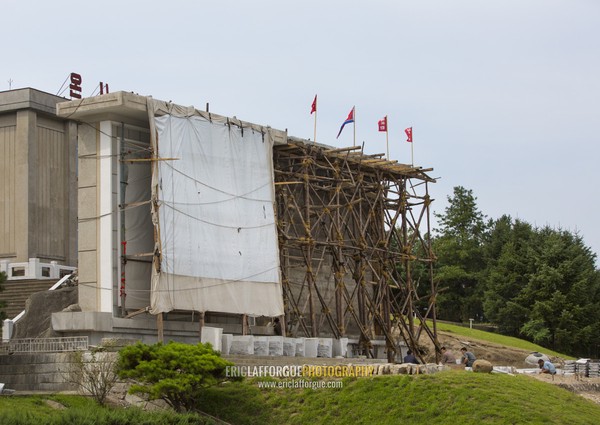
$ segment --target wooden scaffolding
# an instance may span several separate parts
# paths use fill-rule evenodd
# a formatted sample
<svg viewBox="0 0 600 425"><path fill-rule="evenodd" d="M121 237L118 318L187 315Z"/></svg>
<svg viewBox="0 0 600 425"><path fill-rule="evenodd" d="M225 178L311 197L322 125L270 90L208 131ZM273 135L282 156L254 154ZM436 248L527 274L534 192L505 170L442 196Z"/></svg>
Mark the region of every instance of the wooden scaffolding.
<svg viewBox="0 0 600 425"><path fill-rule="evenodd" d="M423 332L430 338L439 354L436 331L435 306L436 287L433 278L433 256L430 237L430 200L428 184L436 181L425 173L432 170L400 164L385 159L383 154L364 155L359 147L335 149L291 139L287 145L279 145L274 148L276 206L285 311L286 335L291 336L317 337L322 336L358 338L360 354L372 357L374 343L384 341L389 361L397 360L401 342L418 354L418 340Z"/></svg>

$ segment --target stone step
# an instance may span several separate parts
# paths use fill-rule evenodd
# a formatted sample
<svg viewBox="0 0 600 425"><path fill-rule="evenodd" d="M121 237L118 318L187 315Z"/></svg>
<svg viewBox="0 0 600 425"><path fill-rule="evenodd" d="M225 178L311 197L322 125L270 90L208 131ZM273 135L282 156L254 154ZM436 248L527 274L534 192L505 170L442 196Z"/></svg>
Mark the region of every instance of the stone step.
<svg viewBox="0 0 600 425"><path fill-rule="evenodd" d="M54 280L11 280L3 283L2 285L4 289L0 294L0 301L4 301L6 305L3 310L9 319L13 318L24 310L27 299L33 294L38 292L45 291L51 287L57 282Z"/></svg>

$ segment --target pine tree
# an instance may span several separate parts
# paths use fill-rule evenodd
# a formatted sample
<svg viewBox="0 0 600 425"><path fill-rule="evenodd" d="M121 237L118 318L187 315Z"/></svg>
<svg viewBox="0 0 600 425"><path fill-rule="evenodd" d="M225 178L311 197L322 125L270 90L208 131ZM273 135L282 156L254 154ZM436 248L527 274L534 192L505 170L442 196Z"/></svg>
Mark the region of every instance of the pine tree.
<svg viewBox="0 0 600 425"><path fill-rule="evenodd" d="M433 245L434 251L438 259L435 276L437 280L440 293L437 300L437 311L441 319L467 322L469 318L483 320L483 286L481 282L482 273L485 267L484 253L482 248L487 236L487 226L484 215L478 210L475 197L471 191L459 186L454 188L453 196L448 198L448 205L443 214L434 214L438 219L440 226L439 234L434 240Z"/></svg>

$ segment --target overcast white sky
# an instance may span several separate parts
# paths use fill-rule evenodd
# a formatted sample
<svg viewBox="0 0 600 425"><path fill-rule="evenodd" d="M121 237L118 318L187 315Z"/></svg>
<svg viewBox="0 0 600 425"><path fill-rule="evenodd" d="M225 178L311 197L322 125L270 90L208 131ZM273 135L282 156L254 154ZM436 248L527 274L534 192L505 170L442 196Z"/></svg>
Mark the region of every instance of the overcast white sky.
<svg viewBox="0 0 600 425"><path fill-rule="evenodd" d="M434 211L442 212L454 186L461 185L475 192L480 210L492 219L507 214L539 226L548 225L579 232L593 251L600 254L600 231L598 225L600 166L600 0L353 0L155 1L104 0L100 2L3 0L0 16L3 49L0 70L0 89L30 87L56 94L70 71L83 75L83 96L90 96L100 81L108 82L111 91L125 90L203 109L208 101L212 112L289 131L292 136L313 139L313 117L309 111L314 95L319 94L317 141L339 147L352 145L352 126L347 126L337 141L336 133L352 107L356 105L356 137L368 153L385 153L385 134L377 132L377 120L389 116L390 158L410 164L410 144L405 142L404 127L414 127L414 164L434 168L433 177L442 177L432 188Z"/></svg>

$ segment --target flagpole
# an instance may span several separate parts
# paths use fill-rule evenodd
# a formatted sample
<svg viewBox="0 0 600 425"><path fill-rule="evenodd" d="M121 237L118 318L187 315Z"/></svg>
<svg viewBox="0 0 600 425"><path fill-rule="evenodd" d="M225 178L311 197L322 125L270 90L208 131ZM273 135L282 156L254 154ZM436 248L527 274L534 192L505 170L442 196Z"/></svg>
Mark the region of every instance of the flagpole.
<svg viewBox="0 0 600 425"><path fill-rule="evenodd" d="M354 131L354 136L353 147L357 146L356 145L356 114L355 105L353 108L353 114L354 122L353 120L354 127L353 125Z"/></svg>
<svg viewBox="0 0 600 425"><path fill-rule="evenodd" d="M411 166L415 167L414 166L414 140L412 126L411 128Z"/></svg>
<svg viewBox="0 0 600 425"><path fill-rule="evenodd" d="M314 136L313 143L316 143L316 139L317 125L317 110L315 110L314 125Z"/></svg>
<svg viewBox="0 0 600 425"><path fill-rule="evenodd" d="M388 126L389 125L388 123L387 116L385 116L386 133L386 143L387 159L390 160L389 149Z"/></svg>

